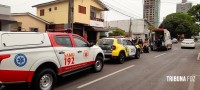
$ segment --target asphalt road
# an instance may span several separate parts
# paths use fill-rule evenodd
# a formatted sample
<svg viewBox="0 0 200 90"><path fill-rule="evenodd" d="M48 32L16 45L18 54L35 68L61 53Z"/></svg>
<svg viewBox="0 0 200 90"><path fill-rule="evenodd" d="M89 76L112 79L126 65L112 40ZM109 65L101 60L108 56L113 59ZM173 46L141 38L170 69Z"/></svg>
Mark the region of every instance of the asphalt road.
<svg viewBox="0 0 200 90"><path fill-rule="evenodd" d="M142 54L140 59L133 59L128 60L123 64L116 64L112 62L108 61L105 62L105 65L103 71L98 73L93 73L89 70L69 76L62 78L56 86L55 90L200 90L200 61L197 61L197 57L199 52L200 52L200 45L198 42L196 49L182 49L180 48L180 44L175 44L173 45L173 49L168 51L150 51L150 53L144 53ZM196 78L191 78L188 80L194 80L192 81L186 81L176 82L168 81L167 76L179 76L186 77L191 76L189 77L194 77ZM21 87L12 89L3 87L1 90L23 90L21 89L27 90Z"/></svg>

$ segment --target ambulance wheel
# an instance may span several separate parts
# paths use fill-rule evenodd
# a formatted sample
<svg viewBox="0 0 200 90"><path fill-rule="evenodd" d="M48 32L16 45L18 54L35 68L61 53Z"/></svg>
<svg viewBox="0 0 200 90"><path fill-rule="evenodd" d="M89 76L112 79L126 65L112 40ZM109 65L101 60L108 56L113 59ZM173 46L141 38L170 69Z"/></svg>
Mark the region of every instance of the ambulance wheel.
<svg viewBox="0 0 200 90"><path fill-rule="evenodd" d="M42 69L37 72L36 73L33 79L32 86L33 90L52 90L54 87L57 80L56 75L56 74L52 69L48 68L43 68L45 69Z"/></svg>
<svg viewBox="0 0 200 90"><path fill-rule="evenodd" d="M125 56L126 57L124 52L120 52L119 56L118 57L118 63L123 64L125 60Z"/></svg>
<svg viewBox="0 0 200 90"><path fill-rule="evenodd" d="M103 61L103 57L99 56L98 55L95 61L95 63L92 67L93 71L96 72L100 72L102 70L104 65Z"/></svg>

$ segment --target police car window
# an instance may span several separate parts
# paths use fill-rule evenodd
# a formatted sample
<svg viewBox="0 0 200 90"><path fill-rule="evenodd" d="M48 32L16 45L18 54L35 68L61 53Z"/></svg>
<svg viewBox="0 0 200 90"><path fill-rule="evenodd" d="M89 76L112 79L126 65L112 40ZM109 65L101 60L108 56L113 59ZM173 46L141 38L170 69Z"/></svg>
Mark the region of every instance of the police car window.
<svg viewBox="0 0 200 90"><path fill-rule="evenodd" d="M127 45L133 45L131 41L129 40L127 40Z"/></svg>
<svg viewBox="0 0 200 90"><path fill-rule="evenodd" d="M65 47L72 47L71 41L69 36L55 36L55 40L57 44Z"/></svg>
<svg viewBox="0 0 200 90"><path fill-rule="evenodd" d="M76 44L76 47L88 47L88 43L84 41L80 38L78 37L74 37L74 40Z"/></svg>
<svg viewBox="0 0 200 90"><path fill-rule="evenodd" d="M122 41L119 39L117 39L117 42L120 44L122 44Z"/></svg>
<svg viewBox="0 0 200 90"><path fill-rule="evenodd" d="M114 40L112 39L100 39L97 44L100 45L113 45Z"/></svg>
<svg viewBox="0 0 200 90"><path fill-rule="evenodd" d="M123 40L123 45L127 45L127 41L125 40Z"/></svg>

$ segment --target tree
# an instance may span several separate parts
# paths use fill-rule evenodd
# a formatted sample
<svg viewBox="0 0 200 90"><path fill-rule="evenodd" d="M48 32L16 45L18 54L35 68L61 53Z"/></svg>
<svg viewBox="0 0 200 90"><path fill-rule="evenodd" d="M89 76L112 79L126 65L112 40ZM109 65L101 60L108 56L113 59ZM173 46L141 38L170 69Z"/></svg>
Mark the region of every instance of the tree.
<svg viewBox="0 0 200 90"><path fill-rule="evenodd" d="M196 22L200 22L200 4L198 4L192 7L192 8L188 10L188 14L193 17L195 18Z"/></svg>
<svg viewBox="0 0 200 90"><path fill-rule="evenodd" d="M155 28L154 26L149 26L148 29L151 30Z"/></svg>
<svg viewBox="0 0 200 90"><path fill-rule="evenodd" d="M169 30L171 34L172 37L177 37L178 34L185 34L186 39L187 38L190 38L193 34L194 36L195 28L196 30L195 20L194 18L187 14L181 13L175 13L168 15L165 20L164 20L160 26L160 28L165 28Z"/></svg>
<svg viewBox="0 0 200 90"><path fill-rule="evenodd" d="M109 36L126 36L125 32L122 30L118 28L117 28L111 33L109 33Z"/></svg>

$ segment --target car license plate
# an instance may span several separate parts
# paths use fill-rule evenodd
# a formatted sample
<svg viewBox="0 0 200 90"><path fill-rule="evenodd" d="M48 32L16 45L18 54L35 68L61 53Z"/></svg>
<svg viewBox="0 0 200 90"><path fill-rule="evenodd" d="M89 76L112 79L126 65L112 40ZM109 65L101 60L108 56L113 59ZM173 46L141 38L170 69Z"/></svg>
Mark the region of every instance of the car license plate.
<svg viewBox="0 0 200 90"><path fill-rule="evenodd" d="M190 43L185 43L188 44Z"/></svg>

